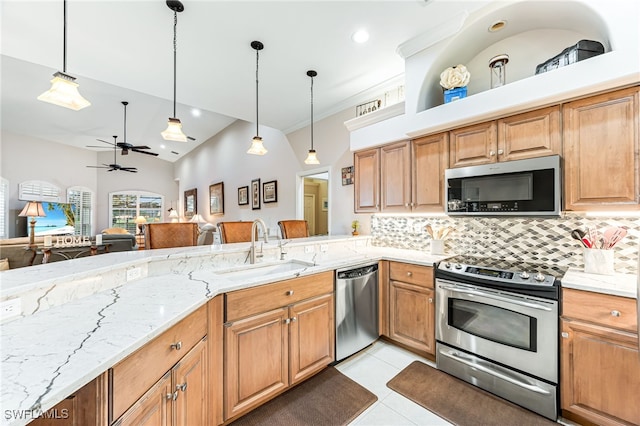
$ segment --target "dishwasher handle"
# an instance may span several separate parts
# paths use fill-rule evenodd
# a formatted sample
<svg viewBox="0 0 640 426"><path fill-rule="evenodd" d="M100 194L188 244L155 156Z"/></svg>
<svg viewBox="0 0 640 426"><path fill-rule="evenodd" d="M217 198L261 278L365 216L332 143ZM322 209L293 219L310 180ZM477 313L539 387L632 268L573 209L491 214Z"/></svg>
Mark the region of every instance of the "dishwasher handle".
<svg viewBox="0 0 640 426"><path fill-rule="evenodd" d="M353 269L346 270L337 272L337 279L350 279L359 278L373 273L378 270L378 264L372 264L374 265L369 265Z"/></svg>

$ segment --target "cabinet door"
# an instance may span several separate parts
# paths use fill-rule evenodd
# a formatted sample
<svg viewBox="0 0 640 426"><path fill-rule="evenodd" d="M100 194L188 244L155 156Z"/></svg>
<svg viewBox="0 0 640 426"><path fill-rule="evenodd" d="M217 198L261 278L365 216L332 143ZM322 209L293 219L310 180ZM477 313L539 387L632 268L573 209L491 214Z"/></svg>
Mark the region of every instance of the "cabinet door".
<svg viewBox="0 0 640 426"><path fill-rule="evenodd" d="M321 370L335 360L334 341L335 343L334 298L332 293L294 305L290 308L290 379L291 386L300 382L314 373Z"/></svg>
<svg viewBox="0 0 640 426"><path fill-rule="evenodd" d="M173 424L172 415L172 406L173 392L171 371L168 371L161 379L132 406L131 406L115 424L115 426L170 426Z"/></svg>
<svg viewBox="0 0 640 426"><path fill-rule="evenodd" d="M442 133L425 137L412 141L412 210L415 212L440 212L444 211L444 172L448 165L448 133Z"/></svg>
<svg viewBox="0 0 640 426"><path fill-rule="evenodd" d="M226 367L225 386L225 420L229 419L247 411L259 405L288 386L288 328L286 324L288 309L282 308L254 316L225 325L225 363Z"/></svg>
<svg viewBox="0 0 640 426"><path fill-rule="evenodd" d="M388 145L380 148L380 154L381 172L380 185L381 211L396 212L411 211L411 155L409 142L402 142Z"/></svg>
<svg viewBox="0 0 640 426"><path fill-rule="evenodd" d="M450 145L450 149L449 159L451 168L474 165L493 163L497 161L497 137L496 133L497 126L495 121L483 123L449 131Z"/></svg>
<svg viewBox="0 0 640 426"><path fill-rule="evenodd" d="M635 87L580 100L566 104L563 108L563 138L564 148L565 210L609 210L618 209L635 210L640 209L640 177L638 154L639 147L638 100L639 89Z"/></svg>
<svg viewBox="0 0 640 426"><path fill-rule="evenodd" d="M435 354L434 300L434 292L430 289L398 281L390 281L390 338L415 349L432 355Z"/></svg>
<svg viewBox="0 0 640 426"><path fill-rule="evenodd" d="M517 115L498 120L498 152L498 161L506 161L561 154L560 106L556 106Z"/></svg>
<svg viewBox="0 0 640 426"><path fill-rule="evenodd" d="M637 399L640 394L640 356L638 352L637 334L617 330L577 321L562 320L561 375L562 409L595 423L611 425L618 424L640 424L640 410Z"/></svg>
<svg viewBox="0 0 640 426"><path fill-rule="evenodd" d="M379 148L354 153L354 172L355 176L354 189L354 209L356 213L378 212L379 208L379 188L380 184L379 173Z"/></svg>
<svg viewBox="0 0 640 426"><path fill-rule="evenodd" d="M208 385L207 340L203 339L173 368L174 392L178 392L174 403L175 421L175 426L206 425L208 422Z"/></svg>

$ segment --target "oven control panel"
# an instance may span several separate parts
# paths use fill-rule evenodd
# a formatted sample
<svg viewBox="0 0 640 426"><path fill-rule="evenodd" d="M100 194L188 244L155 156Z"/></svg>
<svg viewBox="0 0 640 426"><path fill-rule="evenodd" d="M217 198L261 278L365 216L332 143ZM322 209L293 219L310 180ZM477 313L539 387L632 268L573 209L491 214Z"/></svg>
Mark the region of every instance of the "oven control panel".
<svg viewBox="0 0 640 426"><path fill-rule="evenodd" d="M444 261L439 264L438 268L444 270L463 276L481 278L503 282L518 284L523 284L545 286L553 286L555 281L555 277L551 275L547 275L537 271L519 271L507 270L453 262L448 261Z"/></svg>

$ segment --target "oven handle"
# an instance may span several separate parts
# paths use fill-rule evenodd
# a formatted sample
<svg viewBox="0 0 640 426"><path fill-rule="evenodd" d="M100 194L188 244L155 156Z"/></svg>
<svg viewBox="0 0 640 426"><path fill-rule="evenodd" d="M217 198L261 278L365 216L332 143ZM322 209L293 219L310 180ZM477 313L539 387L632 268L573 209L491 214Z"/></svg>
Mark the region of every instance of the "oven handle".
<svg viewBox="0 0 640 426"><path fill-rule="evenodd" d="M463 364L508 382L514 385L524 388L533 392L549 396L550 392L537 386L526 383L482 365L471 362L468 358L461 356L460 354L447 351L441 349L439 354L441 354Z"/></svg>
<svg viewBox="0 0 640 426"><path fill-rule="evenodd" d="M489 293L485 293L480 291L474 290L463 289L455 287L444 285L439 286L446 290L465 294L474 295L485 297L496 300L511 303L522 306L545 311L552 311L552 309L543 305L538 304L529 302L522 301L517 299L512 299L507 297L496 295Z"/></svg>

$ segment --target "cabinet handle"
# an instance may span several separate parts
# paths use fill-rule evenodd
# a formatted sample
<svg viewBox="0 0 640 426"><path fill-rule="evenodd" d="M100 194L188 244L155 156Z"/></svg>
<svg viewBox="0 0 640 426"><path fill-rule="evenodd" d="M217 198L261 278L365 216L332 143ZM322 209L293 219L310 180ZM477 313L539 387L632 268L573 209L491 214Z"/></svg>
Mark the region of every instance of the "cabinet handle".
<svg viewBox="0 0 640 426"><path fill-rule="evenodd" d="M562 332L561 334L562 338L569 338L569 333L567 332Z"/></svg>
<svg viewBox="0 0 640 426"><path fill-rule="evenodd" d="M172 399L170 400L176 401L178 397L178 392L176 389L176 391L170 394L167 394L167 399Z"/></svg>
<svg viewBox="0 0 640 426"><path fill-rule="evenodd" d="M166 395L166 399L168 400L172 400L174 395L173 393L167 393Z"/></svg>
<svg viewBox="0 0 640 426"><path fill-rule="evenodd" d="M498 150L498 155L501 155L505 152L501 149Z"/></svg>
<svg viewBox="0 0 640 426"><path fill-rule="evenodd" d="M496 154L496 152L492 150L492 151L489 152L490 157L491 156L495 156Z"/></svg>
<svg viewBox="0 0 640 426"><path fill-rule="evenodd" d="M410 277L414 274L410 271L408 271L407 274L408 277Z"/></svg>
<svg viewBox="0 0 640 426"><path fill-rule="evenodd" d="M621 315L620 311L616 310L612 310L611 313L612 316L616 317L620 317Z"/></svg>
<svg viewBox="0 0 640 426"><path fill-rule="evenodd" d="M294 291L292 290L290 290L286 292L287 297L288 296L292 296L294 293Z"/></svg>
<svg viewBox="0 0 640 426"><path fill-rule="evenodd" d="M433 303L433 298L429 298L428 301L430 304Z"/></svg>
<svg viewBox="0 0 640 426"><path fill-rule="evenodd" d="M187 388L187 382L184 382L186 383L176 385L176 390L179 391L185 392Z"/></svg>
<svg viewBox="0 0 640 426"><path fill-rule="evenodd" d="M410 206L409 203L405 203L405 207L409 207Z"/></svg>
<svg viewBox="0 0 640 426"><path fill-rule="evenodd" d="M180 341L177 342L170 345L170 349L181 350L182 346L182 342Z"/></svg>
<svg viewBox="0 0 640 426"><path fill-rule="evenodd" d="M297 317L292 317L291 320L291 322L296 322L297 321Z"/></svg>
<svg viewBox="0 0 640 426"><path fill-rule="evenodd" d="M291 321L291 319L290 318L286 318L284 321L285 324L289 324Z"/></svg>

